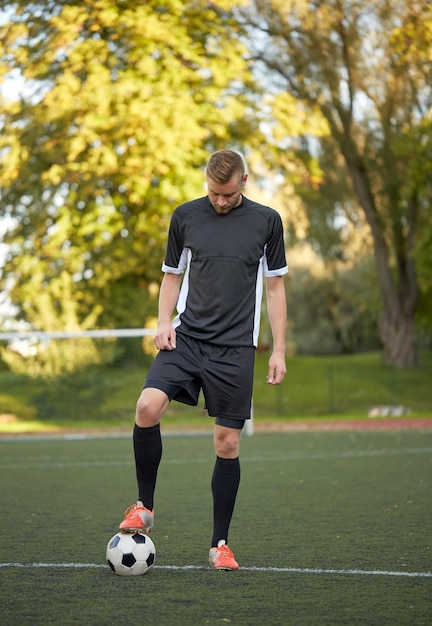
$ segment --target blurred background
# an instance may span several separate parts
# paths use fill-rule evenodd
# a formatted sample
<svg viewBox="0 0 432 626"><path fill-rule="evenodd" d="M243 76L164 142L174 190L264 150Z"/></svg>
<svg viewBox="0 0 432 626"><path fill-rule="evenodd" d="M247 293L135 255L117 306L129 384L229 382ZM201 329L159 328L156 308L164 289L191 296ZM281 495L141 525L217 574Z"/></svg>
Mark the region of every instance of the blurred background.
<svg viewBox="0 0 432 626"><path fill-rule="evenodd" d="M256 415L283 417L348 413L364 415L376 404L401 404L425 415L432 407L431 377L432 315L432 8L429 0L330 0L324 3L301 0L252 0L80 1L51 0L47 2L0 2L0 417L1 421L129 419L152 355L152 337L120 337L114 329L154 328L162 261L170 216L178 203L205 194L204 169L210 152L225 147L243 152L250 175L245 195L276 208L284 220L289 273L286 279L288 311L287 345L289 368L285 383L271 395L263 383L271 338L264 308L254 398ZM112 329L112 337L95 339L84 332L96 329ZM75 337L55 338L55 332L75 333Z"/></svg>

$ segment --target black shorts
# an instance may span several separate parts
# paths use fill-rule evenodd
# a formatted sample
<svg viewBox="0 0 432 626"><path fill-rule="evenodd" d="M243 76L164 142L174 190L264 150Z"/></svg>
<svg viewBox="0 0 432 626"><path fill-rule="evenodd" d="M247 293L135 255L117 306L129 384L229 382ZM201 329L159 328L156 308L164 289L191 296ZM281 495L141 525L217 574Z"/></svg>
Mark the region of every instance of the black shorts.
<svg viewBox="0 0 432 626"><path fill-rule="evenodd" d="M217 424L235 428L242 428L245 420L250 418L251 412L255 351L255 347L226 347L202 342L177 332L176 350L163 350L159 351L147 375L144 388L157 388L165 392L169 398L196 407L202 389L208 415L216 419Z"/></svg>

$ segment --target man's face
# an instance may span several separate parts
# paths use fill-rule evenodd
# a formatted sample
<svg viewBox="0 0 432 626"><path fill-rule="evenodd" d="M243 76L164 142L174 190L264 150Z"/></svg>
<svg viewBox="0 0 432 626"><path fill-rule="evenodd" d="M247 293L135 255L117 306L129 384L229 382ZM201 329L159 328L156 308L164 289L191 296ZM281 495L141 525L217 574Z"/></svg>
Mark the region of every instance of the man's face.
<svg viewBox="0 0 432 626"><path fill-rule="evenodd" d="M247 177L246 173L242 178L239 178L238 174L234 174L230 181L225 184L220 184L207 177L208 196L211 203L216 212L220 214L227 214L241 203L242 199L242 189L246 183Z"/></svg>

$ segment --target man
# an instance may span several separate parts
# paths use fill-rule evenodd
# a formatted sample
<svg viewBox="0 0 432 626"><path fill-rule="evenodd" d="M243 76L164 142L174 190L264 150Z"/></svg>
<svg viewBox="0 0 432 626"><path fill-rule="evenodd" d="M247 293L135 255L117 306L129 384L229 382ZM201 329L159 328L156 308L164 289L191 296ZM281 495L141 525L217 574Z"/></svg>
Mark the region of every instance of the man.
<svg viewBox="0 0 432 626"><path fill-rule="evenodd" d="M286 371L285 356L286 303L283 276L287 271L282 223L277 211L247 199L242 193L247 180L243 158L235 151L221 150L211 155L206 170L208 195L181 205L174 211L171 221L159 300L158 326L154 342L159 351L150 369L137 405L133 439L139 500L125 511L125 518L119 527L122 532L149 532L154 520L154 495L158 468L162 454L160 421L172 399L196 406L201 389L209 416L215 418L214 443L216 458L211 483L213 499L213 532L208 562L216 569L235 570L239 567L228 544L228 533L240 480L239 446L244 421L250 418L255 350L257 344L263 276L266 281L267 308L273 337L273 351L270 358L267 381L271 386L281 383ZM177 314L173 322L171 317L177 304Z"/></svg>

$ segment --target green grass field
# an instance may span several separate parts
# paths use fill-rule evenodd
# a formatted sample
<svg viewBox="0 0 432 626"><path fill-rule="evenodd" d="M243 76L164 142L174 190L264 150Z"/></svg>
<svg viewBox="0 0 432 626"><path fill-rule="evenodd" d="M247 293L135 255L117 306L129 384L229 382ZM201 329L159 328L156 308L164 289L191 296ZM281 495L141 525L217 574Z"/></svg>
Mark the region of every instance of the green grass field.
<svg viewBox="0 0 432 626"><path fill-rule="evenodd" d="M115 533L124 509L137 498L130 438L0 440L1 532L0 539L0 617L2 625L136 625L231 624L244 625L430 625L432 620L432 430L417 430L377 432L331 432L260 434L242 438L242 481L229 541L242 568L237 572L215 572L207 564L211 525L210 477L213 463L212 437L205 434L198 436L164 436L164 455L159 477L156 505L156 522L152 537L157 549L156 567L145 577L122 577L114 575L104 562L107 540Z"/></svg>

